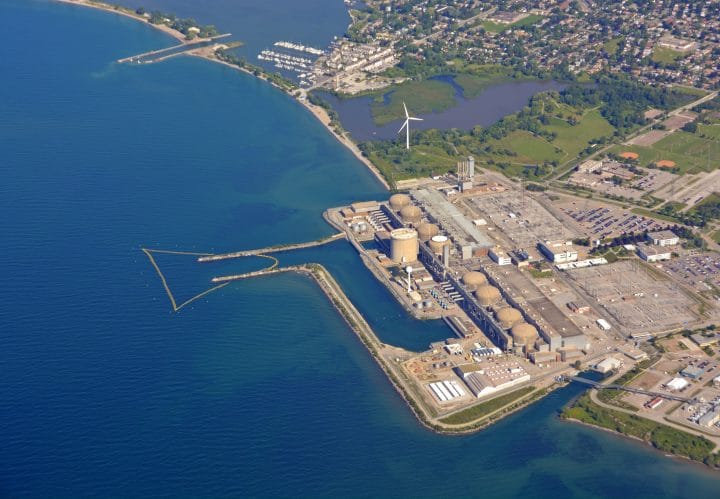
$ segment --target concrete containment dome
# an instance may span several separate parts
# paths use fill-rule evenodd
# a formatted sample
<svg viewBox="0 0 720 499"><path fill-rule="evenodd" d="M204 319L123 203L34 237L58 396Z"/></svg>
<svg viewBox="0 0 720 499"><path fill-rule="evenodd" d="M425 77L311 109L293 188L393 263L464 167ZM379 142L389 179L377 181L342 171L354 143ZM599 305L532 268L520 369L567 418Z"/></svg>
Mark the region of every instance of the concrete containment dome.
<svg viewBox="0 0 720 499"><path fill-rule="evenodd" d="M413 205L409 205L404 207L400 210L400 214L403 220L408 223L416 223L420 222L421 216L422 214L421 209Z"/></svg>
<svg viewBox="0 0 720 499"><path fill-rule="evenodd" d="M512 327L511 331L515 344L521 344L528 345L532 343L538 336L536 328L528 323L522 322Z"/></svg>
<svg viewBox="0 0 720 499"><path fill-rule="evenodd" d="M400 211L403 207L407 206L412 202L409 196L405 194L394 194L389 198L389 202L390 206L394 211Z"/></svg>
<svg viewBox="0 0 720 499"><path fill-rule="evenodd" d="M500 291L492 285L482 285L476 290L475 294L480 304L485 307L493 305L499 301L500 301L501 297Z"/></svg>
<svg viewBox="0 0 720 499"><path fill-rule="evenodd" d="M436 235L431 238L429 242L429 246L432 252L437 255L442 255L444 246L448 245L449 241L447 237L442 235Z"/></svg>
<svg viewBox="0 0 720 499"><path fill-rule="evenodd" d="M504 329L508 329L522 320L522 314L517 309L510 307L504 307L497 311L496 316L501 325Z"/></svg>
<svg viewBox="0 0 720 499"><path fill-rule="evenodd" d="M414 229L406 228L399 228L390 232L391 244L391 259L397 263L407 263L416 261L419 250L418 234Z"/></svg>
<svg viewBox="0 0 720 499"><path fill-rule="evenodd" d="M439 228L435 224L427 223L420 223L417 228L418 233L420 240L425 241L429 240L435 236L439 234Z"/></svg>
<svg viewBox="0 0 720 499"><path fill-rule="evenodd" d="M470 291L475 290L479 286L485 285L487 283L487 279L483 273L475 271L471 271L466 273L462 277L462 281Z"/></svg>

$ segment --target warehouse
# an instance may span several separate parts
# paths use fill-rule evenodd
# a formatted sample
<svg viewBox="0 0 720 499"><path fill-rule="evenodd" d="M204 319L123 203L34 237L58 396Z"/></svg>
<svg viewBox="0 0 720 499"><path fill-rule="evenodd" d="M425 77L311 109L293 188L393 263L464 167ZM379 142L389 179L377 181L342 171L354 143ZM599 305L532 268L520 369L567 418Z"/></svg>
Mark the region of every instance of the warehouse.
<svg viewBox="0 0 720 499"><path fill-rule="evenodd" d="M622 362L614 357L609 357L595 365L595 371L602 373L606 373L617 369L622 366Z"/></svg>
<svg viewBox="0 0 720 499"><path fill-rule="evenodd" d="M689 385L688 381L682 378L677 377L672 379L672 380L665 384L665 386L668 390L675 391L680 391L685 388Z"/></svg>
<svg viewBox="0 0 720 499"><path fill-rule="evenodd" d="M647 241L652 244L658 246L671 246L679 244L679 238L676 234L669 230L649 232L646 237Z"/></svg>

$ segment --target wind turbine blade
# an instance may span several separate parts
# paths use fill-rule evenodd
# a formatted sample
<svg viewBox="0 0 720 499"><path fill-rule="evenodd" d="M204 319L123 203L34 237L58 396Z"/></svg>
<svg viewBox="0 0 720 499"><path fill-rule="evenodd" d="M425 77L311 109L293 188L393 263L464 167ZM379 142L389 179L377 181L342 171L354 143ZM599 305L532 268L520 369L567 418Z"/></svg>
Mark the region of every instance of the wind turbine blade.
<svg viewBox="0 0 720 499"><path fill-rule="evenodd" d="M408 120L406 120L398 131L398 133L402 132L405 127L408 126Z"/></svg>
<svg viewBox="0 0 720 499"><path fill-rule="evenodd" d="M407 107L406 106L403 100L403 105L406 118L407 119L409 119L410 118Z"/></svg>
<svg viewBox="0 0 720 499"><path fill-rule="evenodd" d="M417 121L424 121L424 119L420 118L412 117L407 118L410 120Z"/></svg>

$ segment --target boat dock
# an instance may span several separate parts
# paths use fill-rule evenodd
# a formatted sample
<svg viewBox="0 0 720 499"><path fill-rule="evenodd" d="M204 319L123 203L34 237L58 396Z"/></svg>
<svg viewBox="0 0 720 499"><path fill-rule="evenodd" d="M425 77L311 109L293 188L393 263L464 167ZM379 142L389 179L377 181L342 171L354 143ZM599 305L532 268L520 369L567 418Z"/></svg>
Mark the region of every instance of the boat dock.
<svg viewBox="0 0 720 499"><path fill-rule="evenodd" d="M231 36L231 33L226 33L192 43L184 43L161 49L151 51L117 60L117 62L123 64L128 63L145 64L159 62L168 58L176 56L199 48L203 48L212 44L219 39Z"/></svg>

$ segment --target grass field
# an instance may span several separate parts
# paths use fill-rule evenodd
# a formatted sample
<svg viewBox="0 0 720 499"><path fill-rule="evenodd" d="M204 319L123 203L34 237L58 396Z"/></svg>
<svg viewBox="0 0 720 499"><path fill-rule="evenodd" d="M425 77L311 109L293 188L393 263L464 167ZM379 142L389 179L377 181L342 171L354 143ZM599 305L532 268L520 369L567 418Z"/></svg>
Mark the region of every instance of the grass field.
<svg viewBox="0 0 720 499"><path fill-rule="evenodd" d="M697 134L719 142L720 142L720 124L706 125L700 124L698 126L698 130Z"/></svg>
<svg viewBox="0 0 720 499"><path fill-rule="evenodd" d="M598 110L591 110L584 114L579 123L573 126L566 122L558 119L551 120L551 124L544 127L547 130L557 133L557 138L551 143L564 150L567 156L571 157L575 156L586 147L591 141L600 137L612 135L614 128L602 116Z"/></svg>
<svg viewBox="0 0 720 499"><path fill-rule="evenodd" d="M666 64L670 64L675 62L684 57L683 53L671 49L660 47L654 47L652 54L651 59L656 62Z"/></svg>
<svg viewBox="0 0 720 499"><path fill-rule="evenodd" d="M603 48L607 54L613 55L617 52L619 45L624 38L624 37L620 36L607 41L603 44Z"/></svg>
<svg viewBox="0 0 720 499"><path fill-rule="evenodd" d="M649 147L637 146L632 145L628 146L621 145L613 147L612 152L617 153L624 151L631 151L640 154L638 162L642 167L663 159L674 161L681 174L688 173L697 173L703 171L711 171L717 168L720 157L720 140L712 140L703 138L696 134L680 131L676 131Z"/></svg>
<svg viewBox="0 0 720 499"><path fill-rule="evenodd" d="M371 106L373 118L376 124L383 125L397 119L404 118L403 102L405 102L411 113L415 115L426 113L443 111L456 105L455 90L450 84L435 80L425 80L401 85L395 88L390 95L388 105L384 104L382 95L376 97Z"/></svg>

